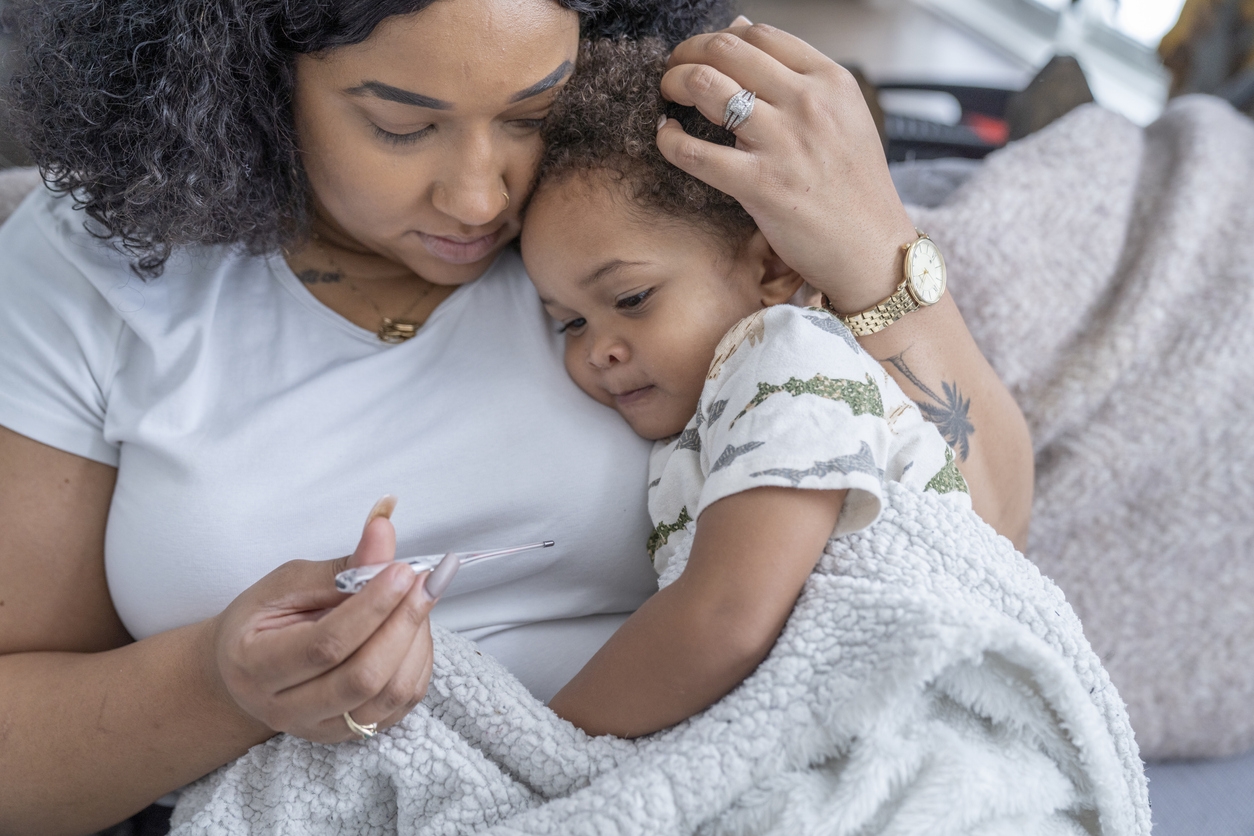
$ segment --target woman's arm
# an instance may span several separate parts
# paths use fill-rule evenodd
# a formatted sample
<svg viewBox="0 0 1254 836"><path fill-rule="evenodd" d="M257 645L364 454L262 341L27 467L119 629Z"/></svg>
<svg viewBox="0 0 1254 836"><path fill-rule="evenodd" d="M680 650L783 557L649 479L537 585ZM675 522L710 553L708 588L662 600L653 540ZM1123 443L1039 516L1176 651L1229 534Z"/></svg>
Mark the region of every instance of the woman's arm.
<svg viewBox="0 0 1254 836"><path fill-rule="evenodd" d="M936 305L911 313L885 330L859 340L863 347L884 366L906 393L936 425L957 455L957 462L971 492L973 507L977 514L1022 551L1026 548L1033 492L1034 463L1029 432L1021 410L976 345L950 295L946 294Z"/></svg>
<svg viewBox="0 0 1254 836"><path fill-rule="evenodd" d="M590 733L634 737L668 727L705 709L734 688L758 666L774 644L837 522L846 492L765 487L731 495L710 505L699 518L690 558L680 578L647 601L549 704L557 714Z"/></svg>
<svg viewBox="0 0 1254 836"><path fill-rule="evenodd" d="M850 314L876 305L893 292L902 279L902 245L914 240L915 230L891 182L879 138L856 81L848 72L799 39L768 26L752 25L742 18L727 32L698 36L676 47L662 92L677 103L696 106L712 121L721 122L727 100L744 86L759 97L753 115L737 131L736 148L722 147L690 138L674 119L659 130L658 147L672 163L737 198L752 215L779 256L831 299L836 309ZM914 312L883 331L860 341L935 421L956 450L978 514L1022 549L1025 544L1032 499L1033 461L1030 440L1022 414L975 344L949 296L932 308Z"/></svg>
<svg viewBox="0 0 1254 836"><path fill-rule="evenodd" d="M105 580L103 550L105 525L116 469L42 445L0 428L0 632L0 787L0 833L86 832L109 825L241 753L271 733L217 698L207 660L213 660L211 625L197 625L133 644L112 607Z"/></svg>
<svg viewBox="0 0 1254 836"><path fill-rule="evenodd" d="M390 569L349 600L334 592L332 579L350 560L288 563L246 591L219 617L132 643L113 608L105 581L103 554L104 530L116 473L113 468L53 449L0 427L0 639L0 833L85 833L107 826L236 757L281 729L315 740L343 740L351 737L339 713L351 707L358 722L394 723L420 698L430 673L430 636L426 616L431 604L421 593L421 584L407 568ZM371 522L353 563L390 561L393 544L390 522Z"/></svg>

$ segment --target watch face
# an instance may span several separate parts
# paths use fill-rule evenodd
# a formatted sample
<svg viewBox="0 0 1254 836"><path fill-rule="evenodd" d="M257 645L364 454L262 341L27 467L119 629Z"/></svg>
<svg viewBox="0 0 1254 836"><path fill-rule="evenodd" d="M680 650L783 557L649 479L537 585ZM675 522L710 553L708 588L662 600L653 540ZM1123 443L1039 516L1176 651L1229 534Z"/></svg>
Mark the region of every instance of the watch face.
<svg viewBox="0 0 1254 836"><path fill-rule="evenodd" d="M944 261L936 245L930 239L920 238L908 251L907 276L911 290L920 304L931 305L939 301L946 287L946 277Z"/></svg>

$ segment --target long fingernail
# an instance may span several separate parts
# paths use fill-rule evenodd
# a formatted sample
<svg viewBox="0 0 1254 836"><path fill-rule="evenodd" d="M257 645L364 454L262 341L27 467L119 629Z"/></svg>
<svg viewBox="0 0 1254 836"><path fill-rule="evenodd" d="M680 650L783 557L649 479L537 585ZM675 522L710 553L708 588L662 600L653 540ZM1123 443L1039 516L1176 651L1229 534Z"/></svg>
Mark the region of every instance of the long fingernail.
<svg viewBox="0 0 1254 836"><path fill-rule="evenodd" d="M363 529L368 526L371 521L378 517L390 518L397 504L397 499L394 495L386 494L377 501L370 511L364 524Z"/></svg>
<svg viewBox="0 0 1254 836"><path fill-rule="evenodd" d="M454 553L447 553L436 567L429 573L424 585L424 591L431 600L436 600L444 593L452 582L460 566L460 558Z"/></svg>
<svg viewBox="0 0 1254 836"><path fill-rule="evenodd" d="M663 113L659 118L657 125L657 130L660 131L667 121L668 117Z"/></svg>
<svg viewBox="0 0 1254 836"><path fill-rule="evenodd" d="M742 15L738 15L736 19L733 21L733 25L752 25L752 21L749 20L746 16Z"/></svg>

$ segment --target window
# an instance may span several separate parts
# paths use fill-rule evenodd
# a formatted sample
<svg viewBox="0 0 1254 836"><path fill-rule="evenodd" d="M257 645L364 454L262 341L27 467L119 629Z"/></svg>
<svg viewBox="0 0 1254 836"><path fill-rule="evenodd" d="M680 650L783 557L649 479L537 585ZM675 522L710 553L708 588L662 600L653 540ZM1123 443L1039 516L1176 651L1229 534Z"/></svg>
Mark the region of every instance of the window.
<svg viewBox="0 0 1254 836"><path fill-rule="evenodd" d="M991 43L1033 69L1041 67L1055 54L1071 54L1081 63L1096 101L1142 125L1158 117L1165 103L1170 80L1155 51L1160 38L1171 28L1180 12L1184 0L981 0L914 0Z"/></svg>

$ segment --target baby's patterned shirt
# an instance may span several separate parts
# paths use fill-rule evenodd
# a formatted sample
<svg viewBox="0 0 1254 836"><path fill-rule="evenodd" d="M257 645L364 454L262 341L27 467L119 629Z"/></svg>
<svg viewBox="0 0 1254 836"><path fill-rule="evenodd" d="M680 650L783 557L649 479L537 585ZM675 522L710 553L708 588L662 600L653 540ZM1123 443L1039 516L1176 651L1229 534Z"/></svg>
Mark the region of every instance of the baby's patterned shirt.
<svg viewBox="0 0 1254 836"><path fill-rule="evenodd" d="M763 486L848 491L833 537L860 531L879 518L885 481L892 480L921 491L931 490L962 507L971 508L968 490L949 445L877 361L864 351L841 321L822 309L779 305L754 313L729 330L717 347L695 415L680 435L656 443L650 459L649 511L655 527L647 549L664 586L678 576L687 560L698 517L709 505L729 495Z"/></svg>

